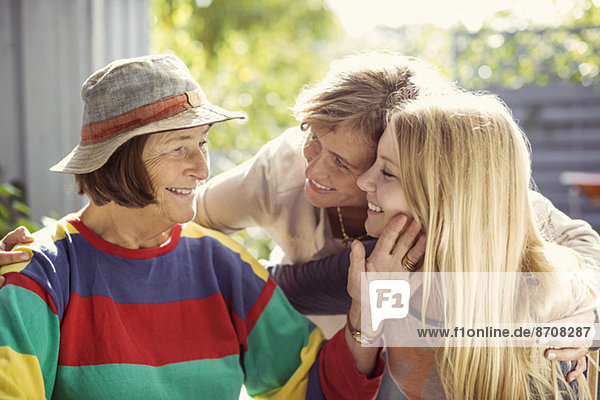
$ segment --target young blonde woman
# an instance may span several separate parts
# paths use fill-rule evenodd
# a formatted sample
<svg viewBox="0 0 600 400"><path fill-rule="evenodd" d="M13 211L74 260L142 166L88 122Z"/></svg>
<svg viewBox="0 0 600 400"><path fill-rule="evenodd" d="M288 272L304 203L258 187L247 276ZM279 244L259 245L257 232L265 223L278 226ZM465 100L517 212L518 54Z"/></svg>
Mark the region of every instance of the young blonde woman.
<svg viewBox="0 0 600 400"><path fill-rule="evenodd" d="M398 214L414 218L410 230L419 225L427 236L422 266L424 280L422 293L426 293L436 272L479 272L486 273L553 272L566 269L564 259L572 258L569 263L575 272L585 267L573 252L544 241L536 224L530 201L529 186L531 179L530 162L527 141L506 107L494 96L460 93L452 95L421 98L394 110L379 144L375 164L356 181L367 194L369 210L365 226L370 236L379 237L387 226L398 225ZM565 364L544 359L542 347L479 346L451 347L447 341L445 346L433 349L390 347L388 351L389 368L397 384L409 398L494 399L567 398L589 398L590 394L582 376L577 383L566 383L565 374L569 368ZM448 301L442 308L442 320L466 323L509 321L514 314L526 315L530 320L550 321L594 308L597 304L594 288L577 283L578 293L574 296L550 273L549 282L541 280L535 296L522 296L517 285L501 285L496 282L481 283L475 274L465 274L460 289L456 281L446 281L441 287L441 299L464 298L463 307L454 307ZM382 239L366 261L363 247L358 241L352 244L351 268L373 271L394 271L406 264L389 255L395 251L402 255L410 245ZM421 371L419 384L410 379L416 368ZM427 301L423 300L420 311L428 311Z"/></svg>

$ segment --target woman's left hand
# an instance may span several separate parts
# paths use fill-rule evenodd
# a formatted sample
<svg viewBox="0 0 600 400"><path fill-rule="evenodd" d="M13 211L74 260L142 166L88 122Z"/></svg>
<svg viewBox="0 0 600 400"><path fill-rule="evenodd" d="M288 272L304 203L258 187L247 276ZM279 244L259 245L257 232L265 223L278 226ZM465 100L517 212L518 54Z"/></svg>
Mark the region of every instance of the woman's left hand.
<svg viewBox="0 0 600 400"><path fill-rule="evenodd" d="M563 338L557 338L549 340L538 340L538 344L549 347L545 352L545 356L548 360L567 361L576 361L575 367L569 372L566 378L568 382L572 382L584 373L587 368L587 362L586 357L592 344L592 340L580 341L578 340L575 347L573 342ZM593 324L595 321L595 313L592 310L558 320L552 321L553 324L557 324L574 326L576 324Z"/></svg>

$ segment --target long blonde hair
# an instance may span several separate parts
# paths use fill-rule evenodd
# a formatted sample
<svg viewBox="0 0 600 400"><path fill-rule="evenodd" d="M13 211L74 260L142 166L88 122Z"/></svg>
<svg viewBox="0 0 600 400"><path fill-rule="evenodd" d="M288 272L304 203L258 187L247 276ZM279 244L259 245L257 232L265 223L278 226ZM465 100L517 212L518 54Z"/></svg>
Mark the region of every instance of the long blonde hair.
<svg viewBox="0 0 600 400"><path fill-rule="evenodd" d="M548 244L544 242L537 228L528 197L531 174L528 142L506 106L496 96L460 92L444 96L425 97L401 106L390 113L388 127L395 138L401 182L412 214L422 225L427 237L423 271L428 272L515 272L506 276L520 276L519 272L551 272L557 270L548 255ZM447 397L453 399L494 398L560 398L564 395L575 397L564 378L559 363L543 359L543 348L495 346L485 347L466 346L462 347L445 346L435 350L436 365ZM476 274L466 274L465 280L444 282L441 296L465 299L443 310L445 320L464 325L485 321L489 323L508 321L516 314L544 322L571 315L582 307L554 286L558 282L552 280L539 284L535 298L544 299L534 304L517 302L520 288L518 278L514 278L513 285L497 285L494 281L477 279ZM589 397L589 391L582 377L579 386L580 398ZM421 307L427 308L427 294Z"/></svg>

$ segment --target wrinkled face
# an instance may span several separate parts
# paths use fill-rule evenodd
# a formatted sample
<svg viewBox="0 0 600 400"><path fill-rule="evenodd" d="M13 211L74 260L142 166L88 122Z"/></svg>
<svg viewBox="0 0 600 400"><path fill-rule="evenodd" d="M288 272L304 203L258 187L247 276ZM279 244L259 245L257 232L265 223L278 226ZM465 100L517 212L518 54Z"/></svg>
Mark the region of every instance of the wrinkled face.
<svg viewBox="0 0 600 400"><path fill-rule="evenodd" d="M373 237L379 237L387 223L395 216L399 214L411 215L402 185L402 183L398 177L399 170L397 162L397 158L394 148L394 139L388 127L384 133L379 142L377 150L377 157L374 164L362 175L358 179L358 186L366 192L368 203L368 217L365 223L365 227L368 234Z"/></svg>
<svg viewBox="0 0 600 400"><path fill-rule="evenodd" d="M364 133L342 125L331 131L322 130L311 128L304 149L304 156L307 162L305 173L305 193L306 197L312 205L323 208L341 206L353 206L357 207L366 206L365 193L357 186L356 179L372 164L375 154L373 145Z"/></svg>
<svg viewBox="0 0 600 400"><path fill-rule="evenodd" d="M209 155L207 150L206 141L210 125L154 134L150 135L144 149L142 158L149 174L154 192L156 203L147 207L153 218L171 224L190 222L195 216L196 210L196 197L198 184L209 176Z"/></svg>

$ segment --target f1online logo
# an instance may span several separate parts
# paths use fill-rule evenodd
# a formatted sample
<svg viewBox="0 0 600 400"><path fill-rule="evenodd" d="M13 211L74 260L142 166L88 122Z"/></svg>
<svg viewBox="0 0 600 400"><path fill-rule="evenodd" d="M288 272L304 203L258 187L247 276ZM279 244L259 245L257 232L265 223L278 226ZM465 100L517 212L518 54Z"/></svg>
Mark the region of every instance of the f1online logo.
<svg viewBox="0 0 600 400"><path fill-rule="evenodd" d="M408 281L402 280L374 280L369 283L369 298L370 302L372 330L375 331L378 329L381 322L386 319L400 319L405 318L408 314L409 309L410 285Z"/></svg>

